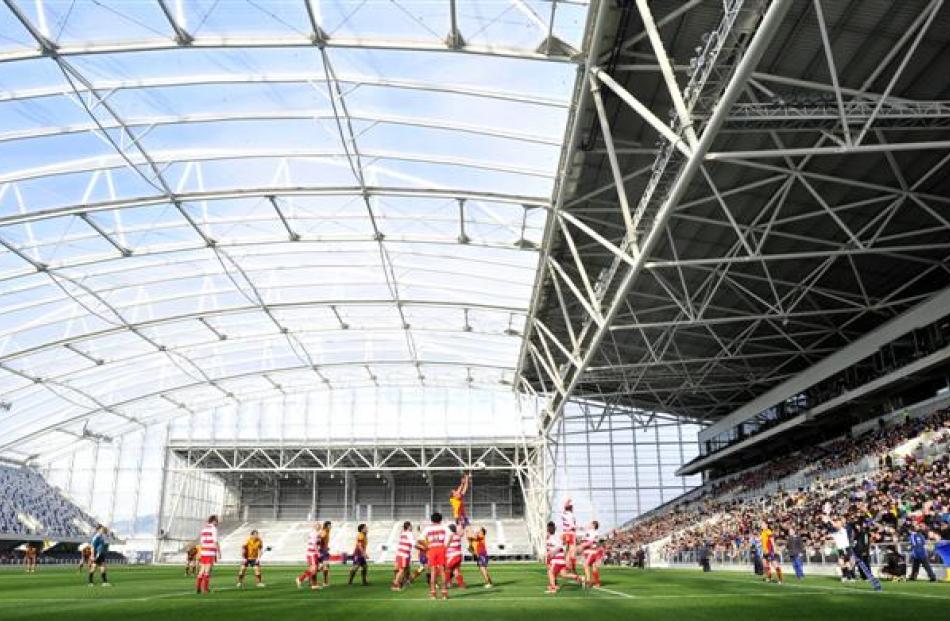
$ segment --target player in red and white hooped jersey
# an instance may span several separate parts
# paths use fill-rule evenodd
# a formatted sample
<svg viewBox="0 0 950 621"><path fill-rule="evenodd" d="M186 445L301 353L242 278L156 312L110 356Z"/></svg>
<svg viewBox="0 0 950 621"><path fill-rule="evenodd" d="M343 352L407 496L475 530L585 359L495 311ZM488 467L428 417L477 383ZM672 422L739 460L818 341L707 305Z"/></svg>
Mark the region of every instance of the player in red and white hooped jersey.
<svg viewBox="0 0 950 621"><path fill-rule="evenodd" d="M562 539L565 547L566 561L567 567L574 571L576 570L577 538L576 534L577 530L576 520L573 511L572 499L566 499L561 516Z"/></svg>
<svg viewBox="0 0 950 621"><path fill-rule="evenodd" d="M602 562L604 554L604 550L601 542L602 538L599 532L599 524L595 519L584 534L578 546L579 551L584 557L584 572L586 582L596 588L601 587L599 568Z"/></svg>
<svg viewBox="0 0 950 621"><path fill-rule="evenodd" d="M435 599L437 585L441 586L442 599L448 599L448 595L446 575L446 547L448 543L450 532L442 522L443 518L442 513L434 512L431 516L431 524L424 529L422 535L427 545L427 557L430 569L430 598Z"/></svg>
<svg viewBox="0 0 950 621"><path fill-rule="evenodd" d="M220 557L220 550L217 529L218 519L216 515L211 515L201 531L199 540L200 544L199 567L196 582L196 590L198 594L210 592L210 579L213 566Z"/></svg>
<svg viewBox="0 0 950 621"><path fill-rule="evenodd" d="M410 582L412 552L416 542L415 536L412 530L412 526L409 521L405 521L398 541L395 558L394 567L394 578L392 583L391 590L396 591L400 591L404 585Z"/></svg>
<svg viewBox="0 0 950 621"><path fill-rule="evenodd" d="M466 588L461 571L461 566L463 558L463 538L460 527L456 524L448 524L450 532L446 550L446 582L447 586L451 586L454 577L458 588Z"/></svg>
<svg viewBox="0 0 950 621"><path fill-rule="evenodd" d="M315 524L308 535L306 546L306 562L307 568L302 574L295 579L297 588L301 588L304 582L310 582L312 590L320 589L317 579L320 563L318 546L319 545L321 525Z"/></svg>
<svg viewBox="0 0 950 621"><path fill-rule="evenodd" d="M585 584L582 578L568 569L566 562L566 550L563 540L563 536L556 535L556 526L554 522L548 522L547 527L547 531L548 535L546 545L546 562L548 570L548 586L546 593L555 593L558 591L557 578L562 577L576 581L583 585Z"/></svg>

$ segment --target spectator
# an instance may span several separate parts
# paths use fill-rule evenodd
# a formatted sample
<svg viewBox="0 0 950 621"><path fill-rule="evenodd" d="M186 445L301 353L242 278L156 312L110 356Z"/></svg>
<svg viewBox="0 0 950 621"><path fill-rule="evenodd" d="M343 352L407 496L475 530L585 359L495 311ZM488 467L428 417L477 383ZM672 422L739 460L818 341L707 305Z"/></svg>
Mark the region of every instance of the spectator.
<svg viewBox="0 0 950 621"><path fill-rule="evenodd" d="M804 569L805 549L804 542L801 536L797 534L797 530L794 526L789 528L788 537L786 543L786 550L789 557L797 578L804 579Z"/></svg>

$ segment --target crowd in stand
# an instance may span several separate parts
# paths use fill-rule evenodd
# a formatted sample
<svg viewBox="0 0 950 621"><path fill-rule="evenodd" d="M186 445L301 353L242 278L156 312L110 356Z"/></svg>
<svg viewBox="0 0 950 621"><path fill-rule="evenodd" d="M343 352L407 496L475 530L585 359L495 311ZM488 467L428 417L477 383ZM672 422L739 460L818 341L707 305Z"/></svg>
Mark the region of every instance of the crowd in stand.
<svg viewBox="0 0 950 621"><path fill-rule="evenodd" d="M47 483L40 473L30 469L5 466L0 466L0 533L9 534L37 535L47 537L85 537L95 524L94 520Z"/></svg>
<svg viewBox="0 0 950 621"><path fill-rule="evenodd" d="M870 543L895 544L907 541L908 532L922 528L942 539L950 533L950 457L945 450L925 451L894 457L891 451L918 437L923 448L950 444L950 409L890 426L883 425L856 438L844 437L819 447L813 447L714 485L700 498L671 507L612 535L608 548L618 557L635 548L670 536L665 552L670 555L686 551L712 551L737 558L752 545L765 519L782 539L793 529L812 553L828 547L826 516L839 517L867 533ZM816 475L808 484L792 491L780 489L760 490L766 485L798 472ZM847 474L834 479L822 478L821 473L844 468L871 456L878 466L861 474Z"/></svg>

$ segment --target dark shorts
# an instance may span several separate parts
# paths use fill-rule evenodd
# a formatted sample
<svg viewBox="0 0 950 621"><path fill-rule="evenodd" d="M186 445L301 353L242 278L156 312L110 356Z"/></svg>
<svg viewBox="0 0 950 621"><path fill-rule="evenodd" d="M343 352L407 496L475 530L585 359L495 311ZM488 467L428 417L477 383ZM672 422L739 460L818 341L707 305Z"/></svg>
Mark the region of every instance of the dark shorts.
<svg viewBox="0 0 950 621"><path fill-rule="evenodd" d="M330 560L330 554L328 550L321 550L319 553L319 558L321 562L326 562Z"/></svg>
<svg viewBox="0 0 950 621"><path fill-rule="evenodd" d="M486 554L480 554L475 557L476 566L481 567L487 567L489 562L488 555Z"/></svg>
<svg viewBox="0 0 950 621"><path fill-rule="evenodd" d="M94 564L97 565L105 565L106 563L106 554L101 554L97 556L96 556L94 560Z"/></svg>
<svg viewBox="0 0 950 621"><path fill-rule="evenodd" d="M366 557L360 554L354 554L352 557L352 562L354 566L358 566L365 567L367 563Z"/></svg>
<svg viewBox="0 0 950 621"><path fill-rule="evenodd" d="M850 547L845 549L837 549L837 556L841 559L847 561L851 559L852 555L852 550Z"/></svg>
<svg viewBox="0 0 950 621"><path fill-rule="evenodd" d="M426 553L420 552L419 555L419 564L423 566L427 566L428 564L428 557Z"/></svg>
<svg viewBox="0 0 950 621"><path fill-rule="evenodd" d="M778 556L776 553L772 552L768 552L763 555L764 560L770 562L770 563L774 563L778 561Z"/></svg>
<svg viewBox="0 0 950 621"><path fill-rule="evenodd" d="M244 559L242 564L246 567L258 567L260 564L260 560L258 559Z"/></svg>

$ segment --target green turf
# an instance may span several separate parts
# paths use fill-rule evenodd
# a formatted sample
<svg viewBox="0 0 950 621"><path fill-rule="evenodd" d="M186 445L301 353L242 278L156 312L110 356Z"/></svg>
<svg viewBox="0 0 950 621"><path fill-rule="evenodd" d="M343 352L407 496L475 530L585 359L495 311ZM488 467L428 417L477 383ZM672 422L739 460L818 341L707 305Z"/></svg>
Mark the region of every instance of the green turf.
<svg viewBox="0 0 950 621"><path fill-rule="evenodd" d="M493 565L496 589L482 589L475 567L467 567L468 579L477 586L452 592L450 601L430 601L423 585L417 584L401 594L389 592L387 567L372 568L370 587L345 586L346 568L334 567L329 590L296 590L292 579L299 569L288 567L265 567L266 588L235 589L235 567L217 566L210 596L193 594L193 579L183 577L181 569L169 567L118 567L109 572L113 588L90 588L74 568L42 568L33 576L14 569L0 570L0 619L7 621L30 619L83 621L87 619L128 619L266 621L290 619L354 621L373 618L380 621L441 619L494 621L500 619L559 621L593 619L674 619L740 621L747 619L853 619L857 621L906 619L950 619L950 583L885 584L885 592L878 594L862 583L844 585L829 577L814 577L780 586L764 584L748 574L721 572L707 574L686 570L656 570L604 569L604 589L585 592L571 585L552 597L544 594L545 577L541 565Z"/></svg>

